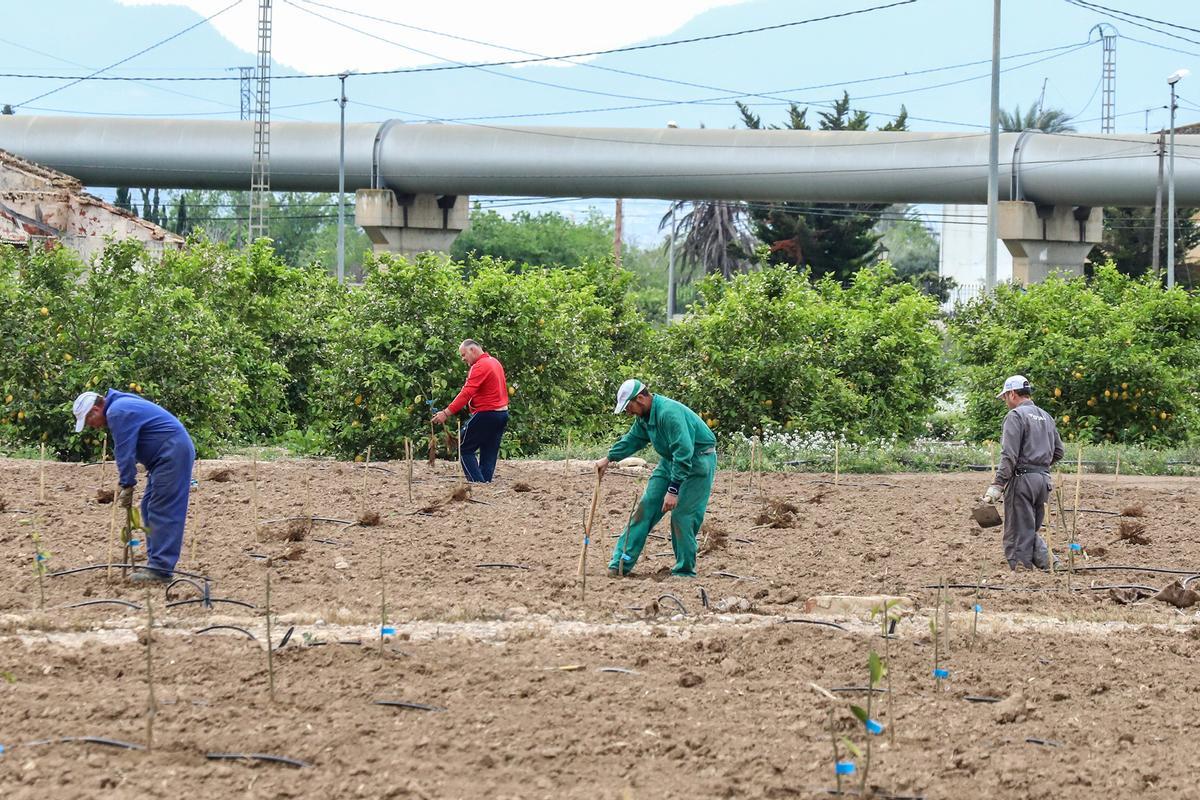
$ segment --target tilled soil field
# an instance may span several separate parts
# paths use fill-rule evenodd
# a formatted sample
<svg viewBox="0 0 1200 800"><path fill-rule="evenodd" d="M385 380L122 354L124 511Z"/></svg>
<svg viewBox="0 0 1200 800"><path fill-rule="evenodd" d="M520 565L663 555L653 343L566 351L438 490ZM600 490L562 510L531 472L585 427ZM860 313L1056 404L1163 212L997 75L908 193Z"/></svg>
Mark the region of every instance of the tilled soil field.
<svg viewBox="0 0 1200 800"><path fill-rule="evenodd" d="M576 573L594 479L588 462L503 462L496 483L456 498L455 464L416 465L410 503L404 463L372 466L319 461L199 462L181 571L208 577L214 605L169 603L200 597L186 582L152 594L153 748L133 749L79 738L92 737L143 747L147 742L146 593L99 569L45 577L41 605L31 533L40 534L50 573L107 563L112 510L97 500L100 467L48 463L43 501L37 462L0 459L0 797L169 797L214 792L236 797L611 798L822 797L835 789L828 702L812 685L865 706L868 653L891 649L891 699L877 692L871 712L887 729L873 738L868 793L923 798L997 797L1200 796L1193 771L1198 605L1182 609L1145 596L1200 571L1200 507L1194 478L1083 477L1074 574L1010 573L1002 561L999 529L980 530L969 513L989 479L983 474L854 476L787 474L719 474L696 580L670 577L670 542L652 538L632 577L610 580L604 567L640 486L639 475L610 473L605 482L583 590ZM885 642L867 610L877 601L827 599L829 595L906 597L892 638ZM985 589L952 588L935 650L948 680L933 680L936 584L976 585ZM865 747L867 734L842 702L833 705L835 733ZM274 700L270 697L265 612L268 569L271 581ZM254 759L212 759L223 752L295 758L307 767ZM1052 513L1049 534L1064 559L1068 551L1060 519ZM379 513L378 525L349 525L365 511ZM1063 506L1074 506L1074 476L1067 476ZM846 794L858 791L858 775L844 781ZM394 632L379 646L383 617Z"/></svg>

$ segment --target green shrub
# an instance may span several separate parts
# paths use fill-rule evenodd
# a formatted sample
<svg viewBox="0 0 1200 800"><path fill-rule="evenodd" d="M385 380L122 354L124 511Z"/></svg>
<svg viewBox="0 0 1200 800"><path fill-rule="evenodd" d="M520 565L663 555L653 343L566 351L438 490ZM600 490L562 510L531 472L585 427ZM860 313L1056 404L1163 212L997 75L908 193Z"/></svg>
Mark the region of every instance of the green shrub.
<svg viewBox="0 0 1200 800"><path fill-rule="evenodd" d="M1185 441L1199 420L1196 377L1200 372L1200 299L1178 288L1166 293L1154 280L1126 278L1110 264L1100 267L1092 280L1055 278L1027 287L1000 286L995 294L964 305L950 325L954 343L964 369L969 433L977 439L997 436L1006 407L995 397L1006 375L1024 374L1035 387L1034 401L1057 419L1064 438L1091 441L1174 443Z"/></svg>
<svg viewBox="0 0 1200 800"><path fill-rule="evenodd" d="M466 368L457 355L457 346L464 338L475 338L504 364L512 401L510 426L505 441L506 453L528 452L565 440L567 429L580 436L599 429L611 431L612 417L603 413L624 365L640 357L647 333L627 296L628 276L605 264L566 269L528 269L514 274L509 263L483 258L461 265L427 253L413 261L381 254L367 263L367 279L333 323L333 334L314 399L330 446L343 456L360 453L369 445L382 457L401 455L404 436L413 437L421 448L429 434L430 407L444 407L453 399L466 378Z"/></svg>
<svg viewBox="0 0 1200 800"><path fill-rule="evenodd" d="M799 432L836 432L856 441L886 437L917 435L946 386L936 303L910 285L895 282L892 268L885 264L860 271L848 289L827 278L812 285L804 274L782 267L771 267L726 281L712 277L703 282L693 314L664 331L655 347L653 388L687 403L720 432L752 432L774 423Z"/></svg>

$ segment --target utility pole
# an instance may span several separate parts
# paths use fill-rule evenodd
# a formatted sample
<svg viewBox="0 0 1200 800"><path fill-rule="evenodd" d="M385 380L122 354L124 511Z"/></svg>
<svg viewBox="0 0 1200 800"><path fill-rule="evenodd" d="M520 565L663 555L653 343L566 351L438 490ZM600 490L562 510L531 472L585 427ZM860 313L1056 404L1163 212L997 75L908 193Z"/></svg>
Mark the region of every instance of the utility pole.
<svg viewBox="0 0 1200 800"><path fill-rule="evenodd" d="M677 228L676 223L676 215L677 201L672 201L671 210L671 231L668 254L667 295L667 311L666 322L670 324L675 309L676 301L675 294L676 290L675 283L675 255ZM676 121L668 121L667 125L668 129L678 129Z"/></svg>
<svg viewBox="0 0 1200 800"><path fill-rule="evenodd" d="M344 203L345 181L345 110L347 99L345 92L345 84L349 73L341 73L339 77L340 83L340 94L338 102L340 111L339 160L338 195L338 229L337 252L337 280L339 284L344 283L345 261L345 207Z"/></svg>
<svg viewBox="0 0 1200 800"><path fill-rule="evenodd" d="M1116 70L1115 55L1116 42L1118 33L1112 25L1102 24L1096 26L1101 37L1103 53L1102 72L1102 99L1101 132L1108 134L1115 133L1115 74Z"/></svg>
<svg viewBox="0 0 1200 800"><path fill-rule="evenodd" d="M615 200L615 212L614 249L614 260L617 268L621 268L622 264L622 238L623 216L623 201L620 197Z"/></svg>
<svg viewBox="0 0 1200 800"><path fill-rule="evenodd" d="M1180 69L1167 78L1170 88L1170 122L1168 172L1168 203L1167 256L1166 260L1167 278L1167 290L1175 287L1175 215L1174 167L1175 149L1175 114L1177 106L1176 97L1176 86L1179 81L1189 75L1190 71L1186 69Z"/></svg>
<svg viewBox="0 0 1200 800"><path fill-rule="evenodd" d="M251 117L254 95L255 66L242 66L236 68L239 73L239 105L240 111L239 120L249 120Z"/></svg>
<svg viewBox="0 0 1200 800"><path fill-rule="evenodd" d="M997 281L997 243L999 170L998 166L999 154L999 84L1001 0L993 0L992 62L988 184L987 189L987 229L985 277L985 290L990 291L995 289Z"/></svg>
<svg viewBox="0 0 1200 800"><path fill-rule="evenodd" d="M258 31L257 102L253 136L253 154L249 217L249 244L268 234L268 213L270 190L269 154L270 146L270 81L272 14L272 0L259 0Z"/></svg>
<svg viewBox="0 0 1200 800"><path fill-rule="evenodd" d="M1163 181L1164 173L1165 135L1161 130L1157 142L1157 183L1154 216L1152 266L1152 270L1157 279L1160 274L1160 263Z"/></svg>

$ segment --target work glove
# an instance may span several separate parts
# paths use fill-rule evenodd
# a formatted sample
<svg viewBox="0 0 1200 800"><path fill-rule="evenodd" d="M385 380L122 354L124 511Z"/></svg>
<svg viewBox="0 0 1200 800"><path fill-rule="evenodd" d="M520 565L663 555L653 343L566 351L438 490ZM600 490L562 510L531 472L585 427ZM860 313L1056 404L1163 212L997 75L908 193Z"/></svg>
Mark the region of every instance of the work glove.
<svg viewBox="0 0 1200 800"><path fill-rule="evenodd" d="M1002 499L1003 493L999 486L991 485L988 488L983 498L983 502L990 504L994 504Z"/></svg>
<svg viewBox="0 0 1200 800"><path fill-rule="evenodd" d="M122 486L118 494L117 501L120 508L128 509L132 507L133 495L134 486Z"/></svg>

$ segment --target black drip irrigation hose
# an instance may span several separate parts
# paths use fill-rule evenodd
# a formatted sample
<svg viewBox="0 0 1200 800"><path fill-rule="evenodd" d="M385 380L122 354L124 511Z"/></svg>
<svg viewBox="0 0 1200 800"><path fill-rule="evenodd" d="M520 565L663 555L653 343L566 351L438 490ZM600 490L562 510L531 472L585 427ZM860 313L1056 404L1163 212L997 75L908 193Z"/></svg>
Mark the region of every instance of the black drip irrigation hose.
<svg viewBox="0 0 1200 800"><path fill-rule="evenodd" d="M477 568L496 568L509 569L528 570L531 568L525 565L510 563L498 563L482 563L474 565Z"/></svg>
<svg viewBox="0 0 1200 800"><path fill-rule="evenodd" d="M237 626L229 625L212 625L196 631L194 635L200 635L209 632L219 630L232 630L237 631L245 635L251 640L257 641L257 638L248 630Z"/></svg>
<svg viewBox="0 0 1200 800"><path fill-rule="evenodd" d="M750 576L742 576L732 573L724 571L719 571L712 574L716 577L723 577L738 580L744 580L751 581L756 579Z"/></svg>
<svg viewBox="0 0 1200 800"><path fill-rule="evenodd" d="M1107 571L1132 571L1189 576L1197 576L1198 570L1192 569L1182 569L1153 567L1126 565L1097 565L1095 566L1083 566L1074 568L1074 572Z"/></svg>
<svg viewBox="0 0 1200 800"><path fill-rule="evenodd" d="M120 599L94 599L61 606L65 609L86 607L96 605L106 605L104 604L118 605L136 610L142 610L143 607L135 603Z"/></svg>
<svg viewBox="0 0 1200 800"><path fill-rule="evenodd" d="M1001 698L989 696L976 696L966 695L963 699L968 702L975 703L992 704L1001 702Z"/></svg>
<svg viewBox="0 0 1200 800"><path fill-rule="evenodd" d="M137 565L125 563L107 563L74 568L47 573L46 577L57 577L80 573L92 570L113 568L124 569L144 568L143 565ZM209 581L208 576L180 570L175 570L174 574L188 577L204 581Z"/></svg>
<svg viewBox="0 0 1200 800"><path fill-rule="evenodd" d="M278 645L274 648L276 651L280 650L287 645L295 630L295 626L290 626L286 632Z"/></svg>
<svg viewBox="0 0 1200 800"><path fill-rule="evenodd" d="M291 516L289 517L266 520L264 520L258 524L263 525L274 524L283 522L298 521L320 522L345 525L352 525L356 522L349 520L344 520L332 518L315 516Z"/></svg>
<svg viewBox="0 0 1200 800"><path fill-rule="evenodd" d="M399 700L376 700L372 703L377 705L409 709L414 710L439 713L449 710L444 707L429 705L415 702Z"/></svg>
<svg viewBox="0 0 1200 800"><path fill-rule="evenodd" d="M257 607L254 604L238 600L223 598L210 598L199 598L175 601L170 602L166 604L166 608L173 608L186 605L195 604L204 604L206 608L211 608L214 603L223 603L235 605L253 610Z"/></svg>
<svg viewBox="0 0 1200 800"><path fill-rule="evenodd" d="M778 623L781 624L807 624L828 627L844 631L848 629L837 623L829 621L798 618L785 618Z"/></svg>
<svg viewBox="0 0 1200 800"><path fill-rule="evenodd" d="M96 744L130 750L144 750L143 745L105 737L83 736L79 737L67 736L33 741L25 743L26 747L71 743Z"/></svg>
<svg viewBox="0 0 1200 800"><path fill-rule="evenodd" d="M707 591L704 587L698 587L698 595L703 608L709 609L709 597Z"/></svg>
<svg viewBox="0 0 1200 800"><path fill-rule="evenodd" d="M880 687L856 686L847 686L843 687L834 687L829 690L834 693L887 693L888 689Z"/></svg>
<svg viewBox="0 0 1200 800"><path fill-rule="evenodd" d="M288 757L257 753L239 753L211 752L206 754L206 758L210 760L227 760L256 761L280 764L296 768L304 768L313 767L311 763Z"/></svg>
<svg viewBox="0 0 1200 800"><path fill-rule="evenodd" d="M1058 741L1033 737L1027 737L1024 742L1036 745L1054 747L1061 747L1062 743Z"/></svg>
<svg viewBox="0 0 1200 800"><path fill-rule="evenodd" d="M688 615L686 608L679 598L672 594L668 593L660 594L656 599L656 602L661 606L664 599L671 601L677 606L679 610L684 616Z"/></svg>
<svg viewBox="0 0 1200 800"><path fill-rule="evenodd" d="M598 672L605 673L613 673L633 675L639 674L634 670L622 667L602 667L597 669Z"/></svg>
<svg viewBox="0 0 1200 800"><path fill-rule="evenodd" d="M870 797L882 800L925 800L924 795L899 795L876 791L871 791ZM835 788L830 788L821 790L826 794L834 796L863 796L855 789L843 790L839 790Z"/></svg>

